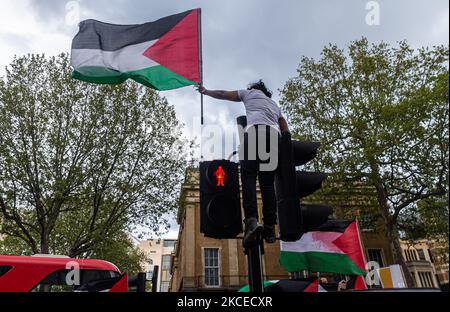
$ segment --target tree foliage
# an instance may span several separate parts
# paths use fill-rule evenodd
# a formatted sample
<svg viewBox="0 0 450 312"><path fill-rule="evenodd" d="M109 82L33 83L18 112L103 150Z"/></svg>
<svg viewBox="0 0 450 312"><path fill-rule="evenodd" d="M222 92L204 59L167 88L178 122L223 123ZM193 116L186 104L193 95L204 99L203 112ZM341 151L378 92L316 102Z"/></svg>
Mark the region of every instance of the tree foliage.
<svg viewBox="0 0 450 312"><path fill-rule="evenodd" d="M449 240L449 210L448 193L446 196L437 198L429 198L419 201L415 206L401 214L399 218L399 229L404 233L403 237L408 240L431 239L437 242L448 246Z"/></svg>
<svg viewBox="0 0 450 312"><path fill-rule="evenodd" d="M138 225L140 231L158 231L167 221L167 216L175 212L179 185L186 166L186 144L180 140L180 125L176 118L174 108L154 91L132 82L116 85L94 85L72 79L69 59L67 54L47 58L42 55L31 55L15 58L6 71L6 75L0 82L0 222L2 234L26 243L32 253L63 253L72 256L107 255L107 241L111 249L117 244L125 246L124 231L133 231Z"/></svg>
<svg viewBox="0 0 450 312"><path fill-rule="evenodd" d="M367 39L363 38L350 43L346 50L330 45L324 48L319 59L302 57L296 76L288 80L282 91L281 105L289 117L294 135L300 138L322 141L322 148L316 165L339 176L342 180L364 181L375 188L380 213L384 221L388 238L392 243L396 261L404 265L398 240L398 226L403 216L417 207L417 203L422 200L436 201L448 191L448 131L449 121L448 64L448 47L442 46L414 50L404 41L393 48L386 43L370 44Z"/></svg>
<svg viewBox="0 0 450 312"><path fill-rule="evenodd" d="M106 260L117 266L121 272L128 272L128 275L135 275L144 269L143 264L148 261L148 258L143 251L138 248L129 237L127 233L123 231L119 232L116 232L100 241L88 252L87 252L81 256L85 258L98 259ZM5 236L0 242L0 254L21 255L31 255L33 252L28 244L23 240L15 236ZM52 244L50 248L50 252L55 255L62 254L66 254L66 249L64 249L64 245L58 247L56 244Z"/></svg>

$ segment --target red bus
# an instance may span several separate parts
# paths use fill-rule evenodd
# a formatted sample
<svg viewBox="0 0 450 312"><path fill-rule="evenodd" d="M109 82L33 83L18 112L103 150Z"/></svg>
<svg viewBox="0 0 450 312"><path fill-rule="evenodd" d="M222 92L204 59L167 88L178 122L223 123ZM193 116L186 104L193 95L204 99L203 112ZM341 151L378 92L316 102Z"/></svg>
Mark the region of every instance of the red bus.
<svg viewBox="0 0 450 312"><path fill-rule="evenodd" d="M115 265L107 261L91 259L74 259L63 256L46 255L20 256L0 255L0 292L107 292L128 292L128 278L126 273L123 275Z"/></svg>

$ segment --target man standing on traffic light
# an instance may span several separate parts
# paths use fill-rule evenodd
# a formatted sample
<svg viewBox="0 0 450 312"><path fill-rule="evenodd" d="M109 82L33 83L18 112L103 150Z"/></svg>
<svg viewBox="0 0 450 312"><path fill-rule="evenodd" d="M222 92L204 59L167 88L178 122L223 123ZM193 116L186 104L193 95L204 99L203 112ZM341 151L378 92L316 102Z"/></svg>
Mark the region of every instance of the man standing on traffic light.
<svg viewBox="0 0 450 312"><path fill-rule="evenodd" d="M274 182L275 170L277 166L266 166L271 160L261 156L260 149L261 145L265 146L264 154L278 157L278 132L289 132L288 127L279 107L271 98L273 94L266 87L263 81L259 80L258 82L250 84L246 90L229 91L219 90L208 90L202 86L197 87L199 92L217 99L239 102L243 101L246 111L247 125L244 137L244 144L240 146L244 151L240 160L241 181L243 190L243 203L245 215L245 230L244 245L248 245L255 241L258 234L262 232L266 242L271 243L275 242L275 225L277 221ZM258 221L256 182L258 176L263 204L263 227Z"/></svg>

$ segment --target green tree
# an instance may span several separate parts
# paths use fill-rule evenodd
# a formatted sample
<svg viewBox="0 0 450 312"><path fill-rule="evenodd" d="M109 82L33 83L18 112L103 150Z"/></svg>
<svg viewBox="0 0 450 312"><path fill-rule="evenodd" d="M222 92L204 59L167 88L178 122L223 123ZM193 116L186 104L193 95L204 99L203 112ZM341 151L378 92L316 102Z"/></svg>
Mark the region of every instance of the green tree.
<svg viewBox="0 0 450 312"><path fill-rule="evenodd" d="M124 230L111 236L106 237L93 247L90 251L83 254L82 258L100 259L108 261L114 264L119 268L121 272L128 272L129 275L135 275L143 270L143 265L148 259L144 252L134 245L132 241ZM31 255L33 253L28 244L22 239L15 236L5 236L0 242L0 254L23 255ZM64 245L59 247L53 244L50 250L51 254L65 254ZM57 234L62 237L62 233ZM60 252L57 250L63 250Z"/></svg>
<svg viewBox="0 0 450 312"><path fill-rule="evenodd" d="M140 230L156 231L163 225L168 223L167 216L175 212L179 187L186 165L186 142L180 140L180 126L173 107L152 90L133 82L113 86L89 84L72 79L69 59L67 53L55 57L47 58L42 55L30 55L17 58L7 67L5 76L0 82L0 233L25 243L33 254L55 252L67 254L72 257L107 254L105 242L109 242L112 249L118 243L125 247L124 231L134 231L138 225Z"/></svg>
<svg viewBox="0 0 450 312"><path fill-rule="evenodd" d="M430 246L432 250L434 265L443 265L448 264L449 244L449 209L448 192L446 196L435 198L429 198L421 200L415 206L399 216L399 228L402 233L405 240L409 240L413 244L415 240L424 239L431 240Z"/></svg>
<svg viewBox="0 0 450 312"><path fill-rule="evenodd" d="M332 44L324 48L318 61L303 56L297 70L297 76L288 80L282 91L281 105L289 117L293 132L298 138L319 140L323 143L317 166L341 176L341 180L363 180L375 188L379 208L394 255L395 261L401 265L406 275L408 285L413 286L413 281L405 264L399 243L399 227L400 216L412 210L420 200L442 196L447 192L448 178L448 130L449 122L448 47L442 46L414 50L405 42L401 42L394 48L385 43L371 44L363 38L350 43L346 51Z"/></svg>
<svg viewBox="0 0 450 312"><path fill-rule="evenodd" d="M414 206L399 215L399 228L403 233L403 237L408 240L431 239L437 242L448 246L449 240L449 209L448 194L447 196L435 198L428 198L420 201Z"/></svg>
<svg viewBox="0 0 450 312"><path fill-rule="evenodd" d="M120 235L117 235L112 239L107 238L101 242L98 246L87 255L87 258L98 259L103 259L113 263L123 272L128 272L128 275L135 275L138 273L143 271L143 266L144 262L148 262L149 260L145 253L137 247L125 232L121 232Z"/></svg>

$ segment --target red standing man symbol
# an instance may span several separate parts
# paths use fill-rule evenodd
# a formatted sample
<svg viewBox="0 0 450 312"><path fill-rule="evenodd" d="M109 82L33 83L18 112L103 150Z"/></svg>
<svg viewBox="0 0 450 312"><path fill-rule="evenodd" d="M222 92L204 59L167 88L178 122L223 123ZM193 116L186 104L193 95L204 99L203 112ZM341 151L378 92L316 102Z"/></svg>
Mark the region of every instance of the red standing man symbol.
<svg viewBox="0 0 450 312"><path fill-rule="evenodd" d="M217 186L225 186L224 183L225 178L226 176L225 172L222 167L223 166L219 166L217 170L216 169L215 174L217 181Z"/></svg>

